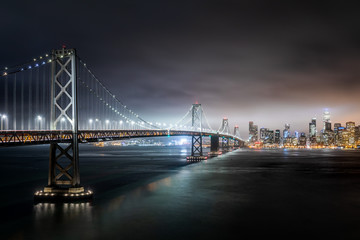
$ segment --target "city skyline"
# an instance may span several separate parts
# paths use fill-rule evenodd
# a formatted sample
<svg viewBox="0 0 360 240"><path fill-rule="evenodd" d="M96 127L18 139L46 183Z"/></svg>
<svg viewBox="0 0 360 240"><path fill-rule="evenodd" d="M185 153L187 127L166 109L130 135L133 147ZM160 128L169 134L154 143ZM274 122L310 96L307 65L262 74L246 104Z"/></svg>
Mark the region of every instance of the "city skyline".
<svg viewBox="0 0 360 240"><path fill-rule="evenodd" d="M253 121L249 121L248 136L247 142L249 147L254 148L331 148L360 148L360 125L356 125L356 123L352 121L348 121L344 124L339 122L332 123L331 118L331 114L326 108L323 113L322 119L318 122L316 118L312 118L308 125L308 131L299 131L296 129L291 129L291 124L286 123L282 132L281 129L272 129L261 127L259 128Z"/></svg>
<svg viewBox="0 0 360 240"><path fill-rule="evenodd" d="M323 112L319 113L312 117L308 118L308 120L301 123L294 124L290 122L285 119L280 123L281 122L276 123L274 122L270 124L266 125L262 125L261 122L263 121L255 121L249 120L247 124L247 128L250 121L254 122L254 124L258 125L258 128L266 128L274 130L278 129L282 131L284 128L285 124L290 124L290 130L291 134L293 134L295 130L296 131L300 133L303 132L307 134L308 134L309 128L309 122L314 118L316 119L318 123L316 127L317 132L320 132L323 128L323 115L324 111L329 111L331 116L330 121L332 125L332 129L336 123L340 123L344 125L348 122L352 122L359 123L360 125L360 121L355 121L351 119L344 119L344 117L337 117L328 109L330 108L322 108ZM240 126L240 132L246 132L244 133L247 137L248 135L248 131L247 129L243 130L244 126ZM343 121L338 121L340 119Z"/></svg>

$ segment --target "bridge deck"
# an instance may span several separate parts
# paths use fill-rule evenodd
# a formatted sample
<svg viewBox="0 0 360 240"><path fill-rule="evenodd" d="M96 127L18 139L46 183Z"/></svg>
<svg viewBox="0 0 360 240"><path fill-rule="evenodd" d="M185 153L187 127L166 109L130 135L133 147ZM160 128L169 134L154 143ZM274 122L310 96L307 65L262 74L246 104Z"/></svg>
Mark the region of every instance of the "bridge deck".
<svg viewBox="0 0 360 240"><path fill-rule="evenodd" d="M203 136L209 136L217 133L209 132L185 131L181 130L108 130L80 130L78 136L80 142L112 141L117 140L133 138L168 136L199 136L200 134ZM0 131L0 146L30 145L35 144L48 144L52 142L62 143L71 142L73 135L71 131L56 130L54 131L32 131L34 130L26 131L20 131ZM236 140L242 141L242 140L231 135L219 133L219 137L232 138Z"/></svg>

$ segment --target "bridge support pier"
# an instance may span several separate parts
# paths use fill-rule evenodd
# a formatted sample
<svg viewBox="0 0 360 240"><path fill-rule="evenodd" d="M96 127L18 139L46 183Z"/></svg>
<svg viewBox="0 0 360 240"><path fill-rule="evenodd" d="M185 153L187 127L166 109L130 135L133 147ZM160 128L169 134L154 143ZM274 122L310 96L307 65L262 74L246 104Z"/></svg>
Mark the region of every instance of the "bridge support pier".
<svg viewBox="0 0 360 240"><path fill-rule="evenodd" d="M69 122L71 126L72 136L71 143L64 147L59 144L54 142L50 144L49 168L48 179L48 184L43 191L36 192L34 196L35 200L40 201L72 201L90 199L93 195L92 191L85 191L80 184L79 162L78 127L77 90L77 62L75 49L64 49L58 50L53 50L52 55L51 101L50 129L53 130L61 129L60 121L64 120Z"/></svg>
<svg viewBox="0 0 360 240"><path fill-rule="evenodd" d="M190 161L198 161L205 160L208 158L205 156L203 156L202 139L202 137L201 132L199 136L192 136L192 145L191 156L187 157L187 160Z"/></svg>
<svg viewBox="0 0 360 240"><path fill-rule="evenodd" d="M240 148L240 145L239 140L234 140L234 148Z"/></svg>
<svg viewBox="0 0 360 240"><path fill-rule="evenodd" d="M223 152L228 152L229 150L229 146L230 148L229 143L230 139L228 138L223 137L222 140L222 145L221 147Z"/></svg>
<svg viewBox="0 0 360 240"><path fill-rule="evenodd" d="M211 135L211 146L209 154L209 156L217 156L221 154L221 152L219 150L219 135Z"/></svg>
<svg viewBox="0 0 360 240"><path fill-rule="evenodd" d="M89 199L91 198L93 194L91 190L85 191L84 188L80 184L79 161L78 143L76 140L71 143L65 145L65 147L57 143L51 143L50 146L49 167L48 178L48 184L43 191L39 191L35 193L36 200L52 201L63 200L67 201Z"/></svg>
<svg viewBox="0 0 360 240"><path fill-rule="evenodd" d="M187 161L198 161L205 160L208 158L205 156L203 156L202 139L202 132L201 134L202 128L202 109L201 104L195 103L197 104L193 104L191 109L192 115L192 127L195 131L199 130L199 135L192 135L192 145L191 156L187 156Z"/></svg>

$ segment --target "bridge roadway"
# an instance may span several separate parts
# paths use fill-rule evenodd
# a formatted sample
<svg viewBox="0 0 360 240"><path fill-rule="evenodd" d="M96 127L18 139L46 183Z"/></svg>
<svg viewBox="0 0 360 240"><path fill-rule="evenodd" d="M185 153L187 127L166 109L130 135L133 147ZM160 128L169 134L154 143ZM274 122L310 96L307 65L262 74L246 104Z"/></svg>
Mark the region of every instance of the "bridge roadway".
<svg viewBox="0 0 360 240"><path fill-rule="evenodd" d="M73 137L72 131L68 130L52 130L54 131L46 130L16 130L12 131L0 131L0 146L7 146L30 145L40 144L59 143L70 143ZM87 142L108 141L122 140L126 139L135 138L156 137L165 136L199 136L200 132L195 131L173 130L79 130L78 136L79 142ZM244 141L239 138L228 134L209 132L201 132L202 137L203 136L219 135L220 138L228 138L236 140L240 143Z"/></svg>

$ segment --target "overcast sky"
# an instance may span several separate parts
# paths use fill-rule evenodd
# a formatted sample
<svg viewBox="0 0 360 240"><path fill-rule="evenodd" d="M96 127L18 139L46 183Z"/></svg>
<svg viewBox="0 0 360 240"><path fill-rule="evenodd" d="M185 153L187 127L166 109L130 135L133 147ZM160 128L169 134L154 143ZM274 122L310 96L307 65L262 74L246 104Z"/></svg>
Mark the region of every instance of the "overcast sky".
<svg viewBox="0 0 360 240"><path fill-rule="evenodd" d="M113 1L9 1L1 4L1 49L0 67L24 62L65 44L70 48L76 48L91 70L125 103L148 121L176 122L196 100L201 103L214 128L219 128L222 117L227 116L231 124L239 124L242 134L247 136L248 121L252 120L261 127L278 128L282 130L285 123L291 123L291 130L307 131L309 122L313 116L320 120L324 108L330 109L332 122L360 121L359 107L360 73L360 20L358 8L348 2L338 1L280 1L154 1L119 0Z"/></svg>

